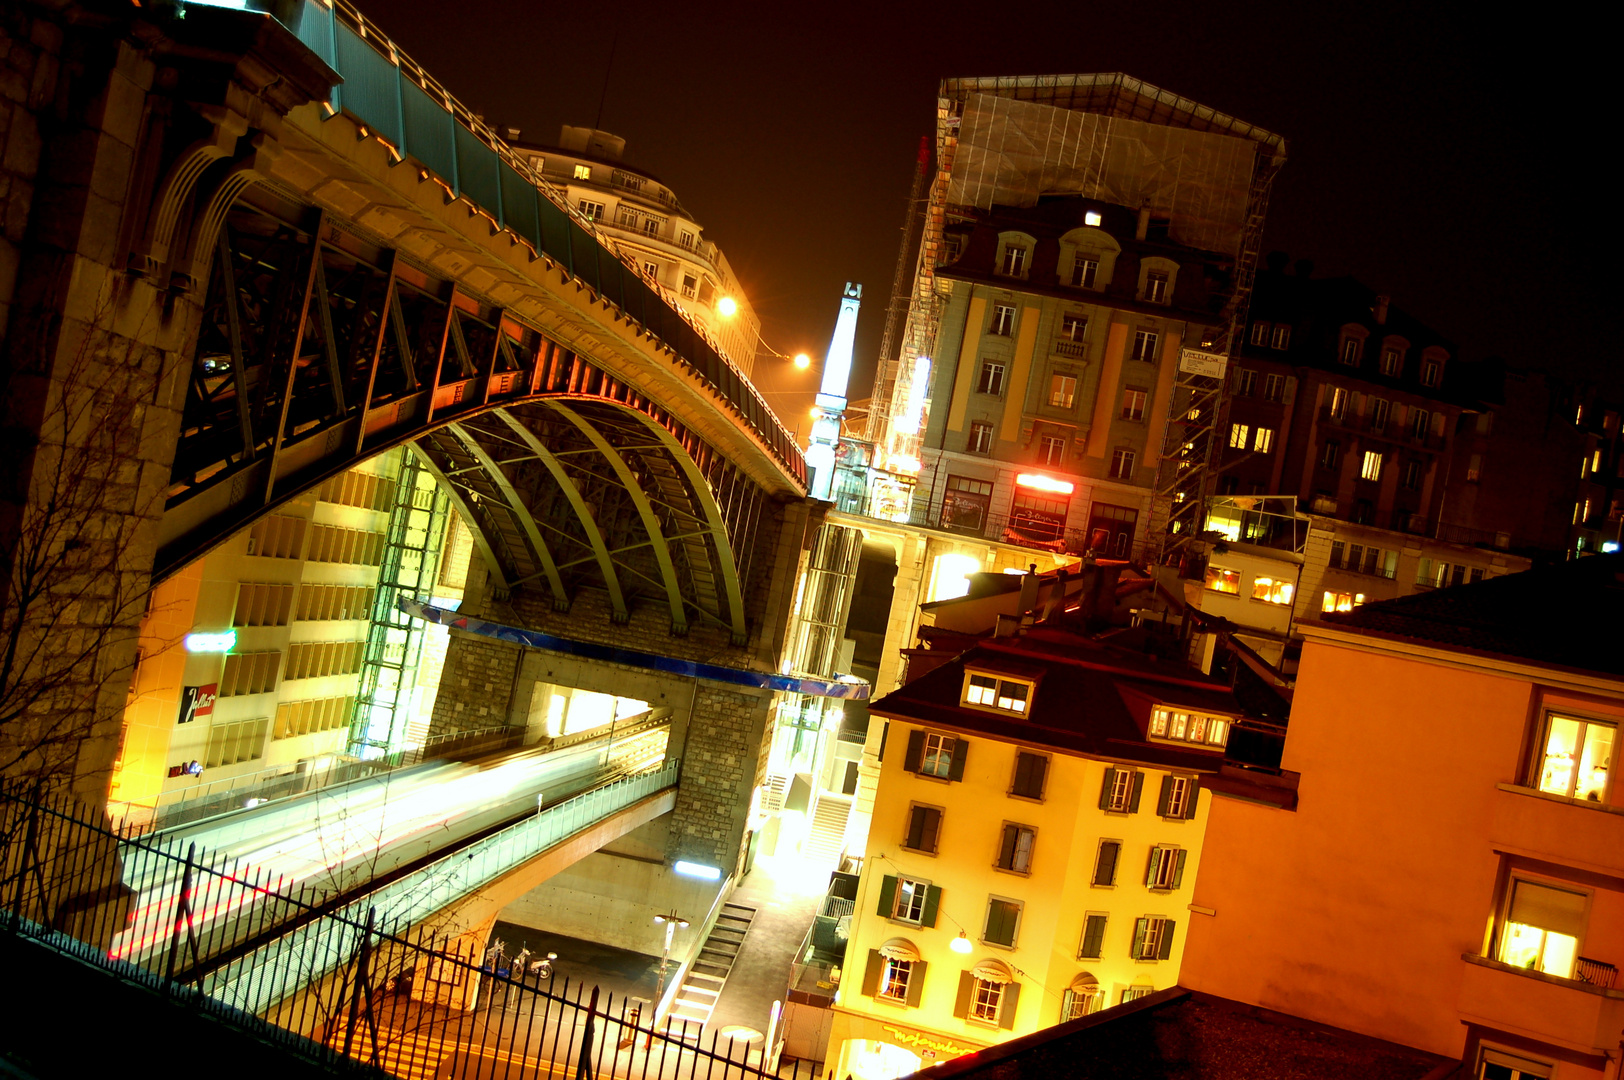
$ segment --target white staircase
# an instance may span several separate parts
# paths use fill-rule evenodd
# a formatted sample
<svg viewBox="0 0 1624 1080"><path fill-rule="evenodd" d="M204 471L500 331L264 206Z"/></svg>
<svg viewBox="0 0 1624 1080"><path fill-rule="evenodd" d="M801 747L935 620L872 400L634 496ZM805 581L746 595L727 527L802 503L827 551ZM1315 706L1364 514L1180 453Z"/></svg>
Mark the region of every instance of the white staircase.
<svg viewBox="0 0 1624 1080"><path fill-rule="evenodd" d="M711 1016L756 913L755 908L729 902L724 904L712 930L687 973L668 1014L675 1030L685 1030L685 1038L696 1040Z"/></svg>
<svg viewBox="0 0 1624 1080"><path fill-rule="evenodd" d="M851 798L825 793L820 794L814 812L809 834L802 848L802 857L822 864L833 865L838 862L844 850L846 829L851 807Z"/></svg>

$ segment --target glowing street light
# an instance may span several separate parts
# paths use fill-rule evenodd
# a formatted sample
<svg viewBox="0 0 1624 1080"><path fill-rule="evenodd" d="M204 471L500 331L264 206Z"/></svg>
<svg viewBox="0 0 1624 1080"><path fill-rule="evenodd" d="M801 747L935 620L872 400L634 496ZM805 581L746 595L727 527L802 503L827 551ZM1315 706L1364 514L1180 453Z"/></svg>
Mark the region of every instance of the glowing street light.
<svg viewBox="0 0 1624 1080"><path fill-rule="evenodd" d="M961 930L960 934L950 942L950 948L955 952L962 954L969 954L973 947L965 932Z"/></svg>
<svg viewBox="0 0 1624 1080"><path fill-rule="evenodd" d="M730 296L724 295L717 301L717 310L720 315L725 318L731 318L737 313L738 307L737 302Z"/></svg>
<svg viewBox="0 0 1624 1080"><path fill-rule="evenodd" d="M803 352L796 354L793 358L793 364L798 369L805 369L809 367L811 363L811 357L807 354Z"/></svg>

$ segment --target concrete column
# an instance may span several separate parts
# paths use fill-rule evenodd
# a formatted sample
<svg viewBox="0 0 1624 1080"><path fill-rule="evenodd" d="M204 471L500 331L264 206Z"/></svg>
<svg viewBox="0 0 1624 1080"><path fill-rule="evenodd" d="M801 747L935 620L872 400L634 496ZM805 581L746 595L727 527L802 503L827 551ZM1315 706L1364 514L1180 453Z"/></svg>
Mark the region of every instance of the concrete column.
<svg viewBox="0 0 1624 1080"><path fill-rule="evenodd" d="M740 857L751 793L760 779L761 745L774 697L767 692L703 682L696 685L691 722L685 740L681 781L673 814L669 853L672 859L682 859L720 868L725 876L732 874Z"/></svg>
<svg viewBox="0 0 1624 1080"><path fill-rule="evenodd" d="M423 957L416 967L411 987L411 998L415 1001L465 1011L473 1009L477 1003L481 978L478 969L483 959L496 919L494 913L482 922L449 939L439 950L453 959L444 961L438 957Z"/></svg>

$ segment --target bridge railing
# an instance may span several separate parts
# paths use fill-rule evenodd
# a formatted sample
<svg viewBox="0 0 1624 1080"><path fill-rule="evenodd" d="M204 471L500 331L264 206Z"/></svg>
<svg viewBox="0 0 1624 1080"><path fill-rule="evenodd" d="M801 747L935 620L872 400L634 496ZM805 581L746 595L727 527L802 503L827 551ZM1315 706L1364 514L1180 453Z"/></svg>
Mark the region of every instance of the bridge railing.
<svg viewBox="0 0 1624 1080"><path fill-rule="evenodd" d="M806 484L805 459L792 436L750 381L696 323L632 262L621 257L617 249L520 155L345 0L306 0L288 7L292 32L344 78L327 104L332 114L347 112L403 160L409 159L442 184L453 198L463 198L491 221L563 267L669 347L731 406L799 483Z"/></svg>
<svg viewBox="0 0 1624 1080"><path fill-rule="evenodd" d="M477 1075L509 1075L574 1075L691 1078L811 1076L814 1070L779 1071L771 1045L725 1041L679 1020L656 1026L646 1001L585 992L585 984L548 986L536 975L486 952L485 942L439 937L365 902L334 911L312 908L296 894L271 888L234 870L124 840L82 804L45 800L23 789L0 789L0 932L26 936L265 1040L336 1063L347 1056L399 1075ZM140 906L117 884L118 853L135 848L145 860L170 860L186 884L173 898L162 948L131 959L118 957L107 943L141 923ZM218 944L201 918L234 888L263 892L266 912L303 912L311 918L309 933L284 933L274 926L268 941L244 941L257 981L244 982L241 962L213 968L204 960ZM488 873L502 865L503 856L541 850L555 829L528 822L490 838L494 843L477 859ZM674 764L620 785L627 795L675 774ZM554 817L552 826L579 828L593 810L584 797L569 815Z"/></svg>

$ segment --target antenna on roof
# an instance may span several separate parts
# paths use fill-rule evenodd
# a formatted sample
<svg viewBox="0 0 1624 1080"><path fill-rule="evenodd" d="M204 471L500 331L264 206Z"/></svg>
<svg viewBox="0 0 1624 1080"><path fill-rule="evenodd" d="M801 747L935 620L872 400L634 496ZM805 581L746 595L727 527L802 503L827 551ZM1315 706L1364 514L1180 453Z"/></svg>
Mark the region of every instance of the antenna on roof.
<svg viewBox="0 0 1624 1080"><path fill-rule="evenodd" d="M612 67L618 41L618 26L611 38L611 47L606 67L604 83L600 95L600 102L595 121L593 126L594 130L601 130L603 113L612 72Z"/></svg>

